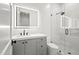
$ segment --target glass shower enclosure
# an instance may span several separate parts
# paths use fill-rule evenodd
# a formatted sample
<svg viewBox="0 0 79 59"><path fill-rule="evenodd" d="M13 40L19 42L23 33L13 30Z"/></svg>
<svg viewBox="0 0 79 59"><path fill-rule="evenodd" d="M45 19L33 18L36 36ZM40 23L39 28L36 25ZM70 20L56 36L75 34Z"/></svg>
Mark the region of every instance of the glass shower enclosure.
<svg viewBox="0 0 79 59"><path fill-rule="evenodd" d="M67 55L79 55L79 45L78 47L79 43L79 11L78 13L79 9L79 3L58 3L60 4L56 3L58 4L53 4L51 8L52 14L53 16L51 18L51 25L52 23L51 27L52 31L51 29L52 35L52 41L56 44L58 45L59 49L60 52L61 50L62 54Z"/></svg>

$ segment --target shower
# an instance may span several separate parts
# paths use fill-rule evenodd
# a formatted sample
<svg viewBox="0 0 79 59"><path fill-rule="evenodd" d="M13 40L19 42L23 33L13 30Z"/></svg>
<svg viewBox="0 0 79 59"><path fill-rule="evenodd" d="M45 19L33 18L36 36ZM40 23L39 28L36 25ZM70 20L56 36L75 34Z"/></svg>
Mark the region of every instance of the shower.
<svg viewBox="0 0 79 59"><path fill-rule="evenodd" d="M65 13L66 12L62 11L55 14L57 15L61 14L59 15L64 15Z"/></svg>

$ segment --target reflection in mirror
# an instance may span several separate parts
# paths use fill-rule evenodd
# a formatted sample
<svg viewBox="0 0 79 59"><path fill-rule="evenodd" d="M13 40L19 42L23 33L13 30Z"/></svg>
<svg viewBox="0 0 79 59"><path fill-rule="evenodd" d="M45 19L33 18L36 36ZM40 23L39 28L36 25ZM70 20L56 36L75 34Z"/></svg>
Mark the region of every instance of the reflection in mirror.
<svg viewBox="0 0 79 59"><path fill-rule="evenodd" d="M17 8L17 13L16 11L17 14L16 19L17 17L16 22L16 26L30 26L30 14L25 12L19 10L21 9Z"/></svg>
<svg viewBox="0 0 79 59"><path fill-rule="evenodd" d="M30 21L29 23L30 20L29 19L29 14L23 13L25 12L20 12L20 26L29 26Z"/></svg>
<svg viewBox="0 0 79 59"><path fill-rule="evenodd" d="M29 26L30 25L30 21L29 14L23 13L25 12L20 12L20 19L17 19L16 26Z"/></svg>

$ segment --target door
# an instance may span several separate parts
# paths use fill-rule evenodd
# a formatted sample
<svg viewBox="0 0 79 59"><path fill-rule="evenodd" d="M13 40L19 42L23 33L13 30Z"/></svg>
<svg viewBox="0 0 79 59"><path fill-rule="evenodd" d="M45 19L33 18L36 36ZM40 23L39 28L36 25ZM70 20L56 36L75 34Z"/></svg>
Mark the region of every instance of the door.
<svg viewBox="0 0 79 59"><path fill-rule="evenodd" d="M13 41L13 55L24 55L24 40L19 40L17 41Z"/></svg>
<svg viewBox="0 0 79 59"><path fill-rule="evenodd" d="M25 40L25 52L24 50L25 54L26 55L36 55L36 39L29 39Z"/></svg>

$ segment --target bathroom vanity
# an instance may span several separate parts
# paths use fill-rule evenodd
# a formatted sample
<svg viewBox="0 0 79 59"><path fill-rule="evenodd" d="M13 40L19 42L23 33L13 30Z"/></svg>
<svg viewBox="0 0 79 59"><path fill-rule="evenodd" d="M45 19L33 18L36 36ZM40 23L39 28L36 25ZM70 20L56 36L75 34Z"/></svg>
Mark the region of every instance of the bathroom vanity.
<svg viewBox="0 0 79 59"><path fill-rule="evenodd" d="M34 35L22 36L14 36L12 40L12 49L13 55L46 55L47 53L47 43L46 36L44 35L40 35L36 34L38 35Z"/></svg>
<svg viewBox="0 0 79 59"><path fill-rule="evenodd" d="M47 53L47 44L46 35L40 34L27 35L23 34L25 35L20 35L18 36L16 35L12 37L12 45L13 55L46 55ZM39 10L37 9L32 8L24 6L18 5L14 3L13 5L12 3L12 16L13 14L12 19L12 23L13 29L11 30L15 30L18 31L15 29L34 29L39 28ZM25 31L24 32L25 34Z"/></svg>

